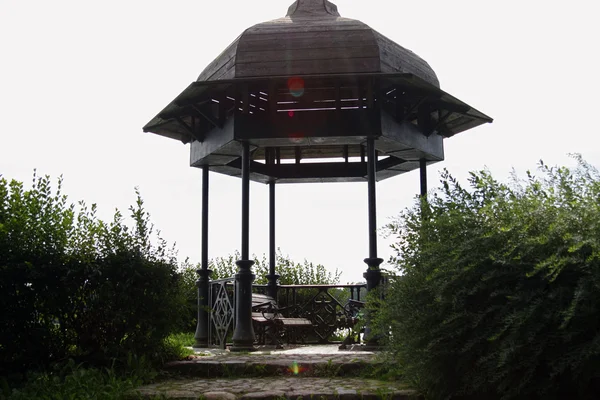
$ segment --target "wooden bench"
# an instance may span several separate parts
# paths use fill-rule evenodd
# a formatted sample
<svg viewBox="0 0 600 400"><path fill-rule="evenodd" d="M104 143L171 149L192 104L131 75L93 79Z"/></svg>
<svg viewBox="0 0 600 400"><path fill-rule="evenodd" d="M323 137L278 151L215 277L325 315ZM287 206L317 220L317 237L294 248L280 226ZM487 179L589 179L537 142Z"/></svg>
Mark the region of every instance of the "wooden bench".
<svg viewBox="0 0 600 400"><path fill-rule="evenodd" d="M342 349L346 349L348 345L360 343L360 334L364 332L364 327L359 327L357 332L355 327L360 321L359 316L366 303L362 301L351 299L349 299L345 307L348 316L345 320L346 325L341 327L350 329L349 333L343 341L339 348ZM356 340L355 336L359 337ZM343 325L344 321L340 324Z"/></svg>
<svg viewBox="0 0 600 400"><path fill-rule="evenodd" d="M305 330L312 328L312 323L309 319L284 317L282 313L283 309L278 307L276 300L272 297L267 295L252 293L252 318L258 338L259 344L273 344L280 346L284 338L288 344L293 341L303 338L303 334Z"/></svg>

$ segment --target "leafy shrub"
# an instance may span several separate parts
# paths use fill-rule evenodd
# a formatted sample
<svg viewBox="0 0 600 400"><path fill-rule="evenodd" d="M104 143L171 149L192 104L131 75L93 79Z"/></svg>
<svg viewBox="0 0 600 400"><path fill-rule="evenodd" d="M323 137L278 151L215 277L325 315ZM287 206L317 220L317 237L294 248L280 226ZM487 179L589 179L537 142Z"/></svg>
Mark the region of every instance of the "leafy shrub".
<svg viewBox="0 0 600 400"><path fill-rule="evenodd" d="M526 181L513 177L511 184L498 183L486 170L470 174L470 190L464 189L447 171L442 174L442 189L430 199L403 213L388 228L388 232L397 237L394 260L400 274L393 282L379 315L380 328L387 331L391 328L390 348L405 378L431 399L452 398L520 399L597 398L600 356L600 174L578 157L579 164L576 169L540 167L540 178L528 173Z"/></svg>
<svg viewBox="0 0 600 400"><path fill-rule="evenodd" d="M337 269L334 273L330 272L321 264L316 265L306 260L302 263L294 262L288 255L284 256L279 249L276 255L276 273L280 275L279 282L284 285L334 284L339 282L339 278L341 274ZM225 257L218 257L209 262L209 268L213 271L212 275L212 279L219 279L233 277L237 272L237 267L235 262L241 258L240 253L236 252ZM261 259L254 255L254 263L252 270L256 277L254 283L260 285L268 283L267 276L269 273L269 263L264 254Z"/></svg>
<svg viewBox="0 0 600 400"><path fill-rule="evenodd" d="M0 373L29 368L34 365L44 366L54 361L72 357L102 363L131 352L151 355L163 345L164 338L174 329L183 300L178 290L179 278L175 257L160 237L154 239L152 227L138 191L136 204L130 208L134 228L129 228L118 210L110 224L97 219L95 205L89 208L82 201L77 209L61 193L62 179L58 180L58 189L53 195L49 177L38 177L34 175L32 189L26 190L21 182L0 179L0 307L3 311L0 320Z"/></svg>
<svg viewBox="0 0 600 400"><path fill-rule="evenodd" d="M47 371L29 373L26 385L10 388L6 382L0 393L0 399L20 400L39 399L55 400L72 399L83 399L108 400L132 398L132 390L137 386L154 377L155 373L145 360L134 361L130 360L127 373L114 367L102 369L96 368L87 368L80 364L76 364L71 360L65 363L55 365Z"/></svg>

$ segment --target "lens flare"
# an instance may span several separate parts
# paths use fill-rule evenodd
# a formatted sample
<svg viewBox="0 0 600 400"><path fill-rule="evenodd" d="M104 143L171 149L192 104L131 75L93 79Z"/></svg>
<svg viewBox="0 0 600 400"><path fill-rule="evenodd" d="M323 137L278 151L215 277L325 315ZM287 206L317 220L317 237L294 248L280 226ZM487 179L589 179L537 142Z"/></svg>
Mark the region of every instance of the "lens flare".
<svg viewBox="0 0 600 400"><path fill-rule="evenodd" d="M299 144L303 142L304 140L304 136L302 133L296 132L298 133L293 133L289 135L289 141L295 144Z"/></svg>
<svg viewBox="0 0 600 400"><path fill-rule="evenodd" d="M293 77L288 79L287 83L290 94L294 97L301 97L304 93L304 81L302 78L298 77Z"/></svg>
<svg viewBox="0 0 600 400"><path fill-rule="evenodd" d="M292 374L297 375L301 372L298 363L295 361L293 361L291 367L290 365L289 370Z"/></svg>

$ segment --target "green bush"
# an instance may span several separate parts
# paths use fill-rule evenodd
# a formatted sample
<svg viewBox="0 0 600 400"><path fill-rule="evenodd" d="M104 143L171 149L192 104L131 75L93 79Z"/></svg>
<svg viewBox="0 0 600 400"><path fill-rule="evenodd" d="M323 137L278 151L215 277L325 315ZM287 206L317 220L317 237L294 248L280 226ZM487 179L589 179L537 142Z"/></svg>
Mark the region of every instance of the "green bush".
<svg viewBox="0 0 600 400"><path fill-rule="evenodd" d="M321 264L314 264L306 260L302 263L294 262L289 256L283 255L279 249L276 255L276 273L280 276L279 280L280 284L285 285L334 284L339 282L339 278L342 273L337 270L331 273ZM220 279L232 277L237 273L237 267L235 262L241 258L239 251L224 257L217 257L209 262L209 268L213 271L212 275L212 279ZM268 283L267 276L269 273L269 263L264 254L261 259L255 255L252 270L256 277L254 283L261 285Z"/></svg>
<svg viewBox="0 0 600 400"><path fill-rule="evenodd" d="M526 180L513 179L510 184L499 183L486 171L471 173L469 190L465 189L445 171L442 175L442 190L403 214L388 226L388 232L396 237L394 262L400 274L393 281L379 315L379 327L390 334L390 348L403 376L431 399L454 398L517 399L597 398L599 393L600 355L600 174L578 157L579 164L576 169L540 167L540 178L529 173Z"/></svg>
<svg viewBox="0 0 600 400"><path fill-rule="evenodd" d="M67 197L61 194L61 178L53 195L49 177L38 177L34 175L32 189L26 190L21 182L0 179L0 310L0 374L28 369L36 365L41 367L69 357L100 363L131 353L152 355L160 351L165 339L176 327L181 309L184 301L179 291L179 277L175 258L162 239L155 237L139 192L136 204L130 208L134 228L128 227L118 210L110 224L96 218L96 206L89 208L82 201L77 208L67 202Z"/></svg>
<svg viewBox="0 0 600 400"><path fill-rule="evenodd" d="M65 363L56 364L47 371L29 373L26 384L16 387L10 387L6 381L2 381L3 385L0 389L0 399L15 400L43 399L48 400L81 399L108 400L134 398L133 393L134 388L154 378L156 374L145 359L138 360L129 358L127 367L127 371L113 367L101 369L97 368L87 368L80 364L76 364L71 360Z"/></svg>

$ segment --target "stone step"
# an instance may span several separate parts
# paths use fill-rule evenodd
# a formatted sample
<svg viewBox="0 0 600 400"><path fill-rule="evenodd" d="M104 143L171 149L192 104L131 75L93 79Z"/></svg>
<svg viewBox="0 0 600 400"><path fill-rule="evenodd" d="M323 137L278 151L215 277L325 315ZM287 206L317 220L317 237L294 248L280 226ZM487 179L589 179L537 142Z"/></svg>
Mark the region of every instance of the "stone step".
<svg viewBox="0 0 600 400"><path fill-rule="evenodd" d="M214 350L203 352L199 351L196 355L187 360L167 363L163 368L167 372L182 376L195 377L214 378L252 377L273 376L292 376L296 375L317 377L352 376L368 376L369 371L376 371L383 366L383 362L373 352L339 352L335 346L314 346L312 347L302 347L288 350L268 352L260 352L243 354ZM329 348L330 352L326 353Z"/></svg>
<svg viewBox="0 0 600 400"><path fill-rule="evenodd" d="M267 400L298 399L306 400L310 399L327 400L398 400L421 399L414 391L406 389L400 382L389 382L358 378L320 378L301 376L274 378L270 377L226 379L188 379L172 380L140 387L132 394L132 398L152 399L157 397L169 399L242 400L250 400L263 399Z"/></svg>
<svg viewBox="0 0 600 400"><path fill-rule="evenodd" d="M379 362L356 360L349 361L329 359L323 360L288 359L268 360L263 359L251 360L230 360L226 361L218 360L195 360L170 362L162 368L167 372L182 376L210 378L285 376L299 375L314 377L328 377L341 376L346 377L367 376L370 371L375 371L383 364Z"/></svg>

